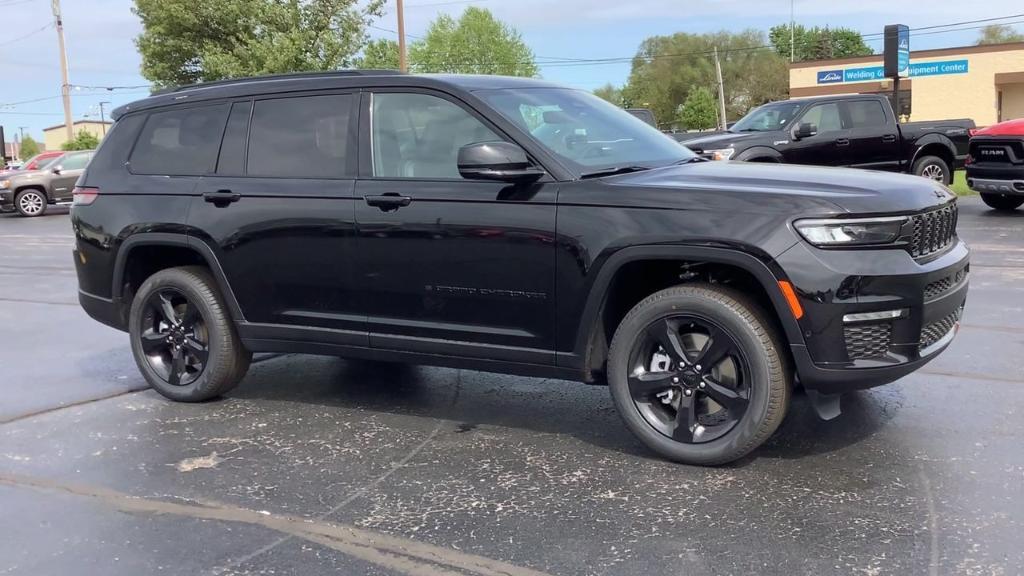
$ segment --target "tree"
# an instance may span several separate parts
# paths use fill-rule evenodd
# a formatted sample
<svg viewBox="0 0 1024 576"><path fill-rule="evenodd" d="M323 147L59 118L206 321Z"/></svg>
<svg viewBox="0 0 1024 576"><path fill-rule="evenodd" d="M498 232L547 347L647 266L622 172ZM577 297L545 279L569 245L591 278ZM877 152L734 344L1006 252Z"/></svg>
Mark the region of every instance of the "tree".
<svg viewBox="0 0 1024 576"><path fill-rule="evenodd" d="M737 118L745 114L749 109L770 101L787 98L788 74L786 61L770 50L761 48L765 43L763 32L748 30L737 34L722 32L707 34L678 33L668 36L654 36L644 40L634 58L628 82L623 91L623 99L633 106L648 108L652 110L656 118L678 118L678 108L696 87L716 86L714 61L712 51L717 45L721 63L728 118Z"/></svg>
<svg viewBox="0 0 1024 576"><path fill-rule="evenodd" d="M622 89L609 83L603 86L598 88L593 91L593 94L617 106L624 106L623 91Z"/></svg>
<svg viewBox="0 0 1024 576"><path fill-rule="evenodd" d="M496 19L489 10L477 7L468 7L457 20L447 15L441 15L431 23L424 38L412 44L410 51L411 68L417 72L438 73L493 74L532 77L539 73L532 51L522 40L520 34L512 27Z"/></svg>
<svg viewBox="0 0 1024 576"><path fill-rule="evenodd" d="M140 19L144 29L135 41L142 57L142 75L158 85L174 85L261 74L335 69L350 66L354 56L366 41L365 29L371 17L380 15L383 0L232 0L135 0L133 11Z"/></svg>
<svg viewBox="0 0 1024 576"><path fill-rule="evenodd" d="M807 28L802 25L796 25L792 31L795 48L794 55L796 61L816 60L870 55L874 52L864 41L860 33L849 28L823 28L819 27ZM771 28L769 32L769 41L777 53L786 60L790 59L791 32L789 24L781 24Z"/></svg>
<svg viewBox="0 0 1024 576"><path fill-rule="evenodd" d="M996 24L983 27L980 31L976 44L980 45L1006 43L1013 42L1020 42L1024 41L1024 34L1018 33L1010 25Z"/></svg>
<svg viewBox="0 0 1024 576"><path fill-rule="evenodd" d="M63 143L60 148L65 151L88 150L92 150L97 148L99 144L98 137L82 128L77 134L74 139Z"/></svg>
<svg viewBox="0 0 1024 576"><path fill-rule="evenodd" d="M38 144L30 135L26 135L20 142L19 151L20 160L26 160L40 153L40 148Z"/></svg>
<svg viewBox="0 0 1024 576"><path fill-rule="evenodd" d="M393 70L399 68L399 47L397 41L386 39L378 39L369 41L363 49L362 56L355 61L355 67L362 69L389 69Z"/></svg>
<svg viewBox="0 0 1024 576"><path fill-rule="evenodd" d="M690 90L678 117L681 124L688 130L705 130L717 126L718 111L715 96L708 88L701 86Z"/></svg>

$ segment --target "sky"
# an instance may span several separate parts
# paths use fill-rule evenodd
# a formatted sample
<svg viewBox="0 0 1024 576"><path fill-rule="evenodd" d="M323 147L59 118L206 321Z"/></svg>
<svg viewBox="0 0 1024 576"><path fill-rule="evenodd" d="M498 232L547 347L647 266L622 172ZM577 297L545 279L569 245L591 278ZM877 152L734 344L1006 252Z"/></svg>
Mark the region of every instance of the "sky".
<svg viewBox="0 0 1024 576"><path fill-rule="evenodd" d="M411 37L422 36L432 20L442 13L457 15L470 4L488 8L500 19L514 26L533 50L545 79L589 90L610 82L620 86L629 75L629 62L590 64L554 62L574 58L630 58L646 37L680 32L697 33L752 28L764 30L790 20L790 0L406 0L406 31ZM71 84L77 86L71 99L74 119L99 118L99 102L108 102L106 110L145 96L147 82L139 73L140 58L133 43L142 26L131 10L133 0L62 0ZM10 141L20 128L41 142L43 128L63 123L59 58L50 0L0 0L0 121ZM1024 4L1019 0L988 0L982 3L953 0L910 1L902 0L792 0L796 23L811 26L849 27L866 34L880 33L886 24L901 23L914 28L1018 15L1001 21L1024 33ZM912 50L974 44L980 24L964 24L959 31L912 35ZM395 38L394 0L388 0L385 14L368 30L371 36ZM880 40L871 40L868 44L880 53ZM111 91L96 87L122 87Z"/></svg>

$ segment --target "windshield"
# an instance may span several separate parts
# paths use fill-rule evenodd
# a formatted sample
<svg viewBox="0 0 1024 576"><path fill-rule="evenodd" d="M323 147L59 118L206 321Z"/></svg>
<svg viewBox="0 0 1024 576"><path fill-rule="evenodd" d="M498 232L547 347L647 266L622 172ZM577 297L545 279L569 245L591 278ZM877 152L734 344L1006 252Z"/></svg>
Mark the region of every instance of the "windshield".
<svg viewBox="0 0 1024 576"><path fill-rule="evenodd" d="M793 102L771 104L757 108L736 122L730 131L734 132L767 131L781 130L792 121L802 108L802 104Z"/></svg>
<svg viewBox="0 0 1024 576"><path fill-rule="evenodd" d="M505 117L530 134L549 151L582 172L592 172L594 168L613 168L627 166L658 167L693 158L694 154L674 140L624 110L583 91L557 88L483 90L476 93Z"/></svg>

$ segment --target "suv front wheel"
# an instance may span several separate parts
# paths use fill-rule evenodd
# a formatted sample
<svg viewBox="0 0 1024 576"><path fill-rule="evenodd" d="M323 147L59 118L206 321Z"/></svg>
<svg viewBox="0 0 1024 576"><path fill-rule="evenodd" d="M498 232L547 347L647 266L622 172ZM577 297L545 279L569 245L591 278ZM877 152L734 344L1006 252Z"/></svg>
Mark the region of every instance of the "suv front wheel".
<svg viewBox="0 0 1024 576"><path fill-rule="evenodd" d="M44 193L31 188L20 191L15 195L14 202L15 207L20 215L27 217L39 216L45 213L47 207L48 201Z"/></svg>
<svg viewBox="0 0 1024 576"><path fill-rule="evenodd" d="M198 402L222 395L237 385L248 369L252 355L243 347L210 274L203 267L182 267L163 270L154 274L144 282L133 299L129 320L129 330L133 355L140 370L150 385L162 395L177 401Z"/></svg>
<svg viewBox="0 0 1024 576"><path fill-rule="evenodd" d="M781 424L789 403L791 381L779 343L757 305L736 291L712 285L688 285L662 290L646 298L629 312L616 331L609 351L608 378L613 399L628 428L646 445L666 458L689 464L716 465L738 459L763 443Z"/></svg>

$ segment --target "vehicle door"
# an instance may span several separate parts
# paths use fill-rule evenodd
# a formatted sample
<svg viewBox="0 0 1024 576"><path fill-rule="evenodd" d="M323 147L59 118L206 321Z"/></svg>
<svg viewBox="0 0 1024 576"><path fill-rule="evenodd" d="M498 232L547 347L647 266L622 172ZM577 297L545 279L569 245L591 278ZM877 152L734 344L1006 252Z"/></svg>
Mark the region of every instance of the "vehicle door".
<svg viewBox="0 0 1024 576"><path fill-rule="evenodd" d="M888 116L882 102L876 99L855 99L842 102L843 112L850 130L850 167L894 171L900 170L900 146L898 130L894 118Z"/></svg>
<svg viewBox="0 0 1024 576"><path fill-rule="evenodd" d="M557 185L548 176L529 184L463 179L456 164L460 147L471 143L511 140L475 110L450 95L424 90L406 89L369 91L363 95L359 179L356 184L356 219L359 233L358 264L361 298L368 321L371 345L376 348L543 364L554 363L555 204Z"/></svg>
<svg viewBox="0 0 1024 576"><path fill-rule="evenodd" d="M82 152L78 153L69 153L62 158L51 168L52 174L50 181L50 200L57 202L68 202L72 200L72 193L75 183L84 171L89 161L92 157L92 152Z"/></svg>
<svg viewBox="0 0 1024 576"><path fill-rule="evenodd" d="M801 124L810 124L817 128L816 134L799 139L793 138L790 144L782 153L786 163L828 166L843 166L849 164L850 156L850 131L844 126L839 101L821 103L810 106L794 124L793 130Z"/></svg>
<svg viewBox="0 0 1024 576"><path fill-rule="evenodd" d="M200 178L189 214L190 233L210 246L218 258L248 326L250 338L305 339L311 337L308 327L331 329L317 332L315 339L336 344L366 346L367 340L363 318L357 314L353 284L355 236L353 198L356 153L356 103L359 95L349 90L240 98L230 103L230 112L214 170Z"/></svg>

